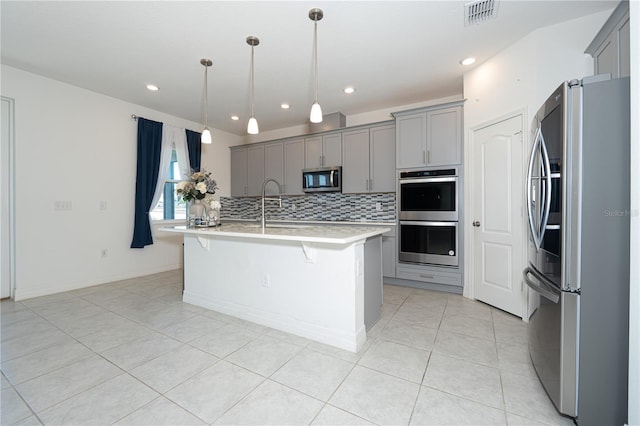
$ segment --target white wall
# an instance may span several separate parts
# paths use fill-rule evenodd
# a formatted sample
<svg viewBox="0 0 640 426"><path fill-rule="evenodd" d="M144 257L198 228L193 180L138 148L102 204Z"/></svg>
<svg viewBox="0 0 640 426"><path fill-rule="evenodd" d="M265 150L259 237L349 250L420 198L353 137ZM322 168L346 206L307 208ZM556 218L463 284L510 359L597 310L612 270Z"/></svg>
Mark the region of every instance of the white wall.
<svg viewBox="0 0 640 426"><path fill-rule="evenodd" d="M577 79L593 74L593 61L590 55L583 52L612 11L607 11L536 30L466 74L464 78L464 96L467 100L464 107L465 134L468 135L470 129L494 119L524 108L528 110L527 126L530 125L531 116L554 89L564 80Z"/></svg>
<svg viewBox="0 0 640 426"><path fill-rule="evenodd" d="M15 224L16 246L15 296L17 300L178 268L182 263L182 238L155 232L154 244L143 249L129 249L133 232L136 162L136 143L137 123L131 119L131 114L199 131L201 125L3 65L1 69L2 95L15 100ZM228 146L240 143L240 138L220 131L214 131L214 144L203 148L203 166L212 172L221 187L219 195L229 195L230 167ZM54 211L54 201L72 201L72 211ZM107 201L107 210L99 210L100 201ZM108 257L100 258L101 248L108 249Z"/></svg>

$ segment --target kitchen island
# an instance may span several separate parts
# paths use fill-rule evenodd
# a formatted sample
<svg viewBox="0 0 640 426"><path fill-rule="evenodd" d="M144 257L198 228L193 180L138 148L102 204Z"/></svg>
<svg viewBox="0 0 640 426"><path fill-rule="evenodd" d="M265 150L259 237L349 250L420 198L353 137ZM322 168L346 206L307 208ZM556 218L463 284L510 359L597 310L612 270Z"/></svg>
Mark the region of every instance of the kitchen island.
<svg viewBox="0 0 640 426"><path fill-rule="evenodd" d="M366 338L366 331L379 319L382 300L381 237L389 228L374 226L295 225L272 224L263 229L257 224L231 223L215 228L200 228L190 229L183 226L161 228L162 231L184 234L184 284L183 301L354 352L361 348Z"/></svg>

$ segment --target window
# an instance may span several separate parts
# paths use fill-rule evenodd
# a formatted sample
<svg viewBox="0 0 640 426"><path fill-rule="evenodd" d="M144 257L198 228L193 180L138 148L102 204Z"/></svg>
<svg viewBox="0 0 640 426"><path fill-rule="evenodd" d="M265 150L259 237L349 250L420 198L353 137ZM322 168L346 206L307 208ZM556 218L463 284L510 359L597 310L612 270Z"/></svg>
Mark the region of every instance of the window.
<svg viewBox="0 0 640 426"><path fill-rule="evenodd" d="M186 219L186 204L182 200L178 198L176 191L176 184L182 180L180 169L178 164L176 150L173 148L169 165L164 176L160 175L159 179L165 178L164 190L156 206L150 213L151 220L182 220Z"/></svg>

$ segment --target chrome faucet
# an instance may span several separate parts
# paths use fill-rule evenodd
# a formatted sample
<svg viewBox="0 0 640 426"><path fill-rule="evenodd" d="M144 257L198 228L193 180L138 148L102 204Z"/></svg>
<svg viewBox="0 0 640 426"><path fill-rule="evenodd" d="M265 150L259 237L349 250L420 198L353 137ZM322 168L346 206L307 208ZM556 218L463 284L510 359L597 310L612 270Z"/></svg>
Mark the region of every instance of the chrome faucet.
<svg viewBox="0 0 640 426"><path fill-rule="evenodd" d="M279 207L282 208L282 187L280 183L276 180L272 178L268 178L264 180L262 185L261 200L261 226L263 233L266 227L265 208L265 200L275 200L279 202ZM269 182L274 182L278 186L279 194L278 198L272 197L266 197L265 192L266 184Z"/></svg>

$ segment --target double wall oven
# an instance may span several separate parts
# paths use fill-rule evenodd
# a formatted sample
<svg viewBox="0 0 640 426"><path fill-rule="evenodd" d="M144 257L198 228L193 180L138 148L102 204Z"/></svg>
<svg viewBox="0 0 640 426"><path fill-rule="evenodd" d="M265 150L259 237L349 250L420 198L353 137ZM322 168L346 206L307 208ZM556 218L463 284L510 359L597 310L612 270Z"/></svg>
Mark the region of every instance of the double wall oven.
<svg viewBox="0 0 640 426"><path fill-rule="evenodd" d="M457 168L450 169L405 171L400 173L399 184L399 261L403 262L454 267L459 267L458 249L459 245L458 212L459 183Z"/></svg>

